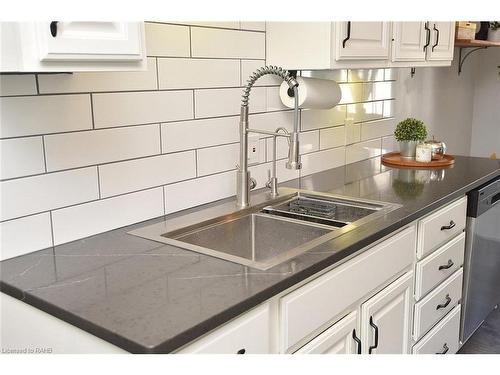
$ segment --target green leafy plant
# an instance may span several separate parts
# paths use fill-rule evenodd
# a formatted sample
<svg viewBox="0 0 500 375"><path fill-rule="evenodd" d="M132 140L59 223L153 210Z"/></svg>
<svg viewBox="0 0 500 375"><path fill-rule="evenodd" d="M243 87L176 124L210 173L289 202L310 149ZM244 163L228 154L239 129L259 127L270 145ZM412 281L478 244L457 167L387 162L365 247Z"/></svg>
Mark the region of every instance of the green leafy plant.
<svg viewBox="0 0 500 375"><path fill-rule="evenodd" d="M418 141L420 142L425 140L427 136L427 131L426 127L422 121L412 118L408 118L398 123L394 133L396 140L400 142L405 141Z"/></svg>
<svg viewBox="0 0 500 375"><path fill-rule="evenodd" d="M490 25L490 29L494 31L500 28L500 21L491 21L489 27Z"/></svg>

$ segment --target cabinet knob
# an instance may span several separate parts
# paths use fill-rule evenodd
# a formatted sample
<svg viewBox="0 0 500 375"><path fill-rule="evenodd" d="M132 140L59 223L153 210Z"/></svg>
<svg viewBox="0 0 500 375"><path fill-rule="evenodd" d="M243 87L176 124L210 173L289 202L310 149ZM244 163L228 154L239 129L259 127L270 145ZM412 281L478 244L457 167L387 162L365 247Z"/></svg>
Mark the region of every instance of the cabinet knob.
<svg viewBox="0 0 500 375"><path fill-rule="evenodd" d="M50 30L52 37L56 37L57 35L57 27L58 21L52 21L50 24Z"/></svg>

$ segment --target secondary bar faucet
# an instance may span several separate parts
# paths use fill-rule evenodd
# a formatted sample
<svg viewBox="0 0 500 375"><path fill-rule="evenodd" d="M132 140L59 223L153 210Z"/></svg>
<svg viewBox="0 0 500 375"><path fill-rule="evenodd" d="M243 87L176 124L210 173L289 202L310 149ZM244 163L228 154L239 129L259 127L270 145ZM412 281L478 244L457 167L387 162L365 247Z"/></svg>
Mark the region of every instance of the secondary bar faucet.
<svg viewBox="0 0 500 375"><path fill-rule="evenodd" d="M298 82L287 70L274 66L265 66L256 70L249 78L243 92L240 115L240 161L237 167L237 207L242 208L249 207L249 195L250 189L255 187L256 183L251 177L248 168L248 133L254 133L268 135L275 137L282 136L287 137L289 141L289 145L288 160L285 168L299 170L301 166L299 151L298 99ZM248 118L249 110L248 104L251 89L256 81L261 77L269 74L276 75L284 80L293 91L294 101L294 124L292 133L280 133L279 129L274 132L249 128L249 122ZM276 179L276 172L274 164L273 166L273 178L271 184L275 184L272 190L273 194L277 194ZM276 151L274 151L274 162L275 164Z"/></svg>

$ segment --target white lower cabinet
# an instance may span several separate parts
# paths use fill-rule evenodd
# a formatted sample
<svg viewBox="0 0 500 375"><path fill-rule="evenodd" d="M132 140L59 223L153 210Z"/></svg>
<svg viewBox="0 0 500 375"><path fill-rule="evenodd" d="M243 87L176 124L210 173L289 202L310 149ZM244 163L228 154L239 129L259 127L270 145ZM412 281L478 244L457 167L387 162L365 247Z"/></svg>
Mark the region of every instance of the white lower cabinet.
<svg viewBox="0 0 500 375"><path fill-rule="evenodd" d="M413 273L409 272L401 277L377 294L361 305L361 322L362 354L405 354L409 352L410 334L411 308L413 277Z"/></svg>
<svg viewBox="0 0 500 375"><path fill-rule="evenodd" d="M299 354L356 354L360 348L360 344L356 342L357 336L356 327L357 329L357 319L358 315L355 310L343 318L311 341L294 353Z"/></svg>

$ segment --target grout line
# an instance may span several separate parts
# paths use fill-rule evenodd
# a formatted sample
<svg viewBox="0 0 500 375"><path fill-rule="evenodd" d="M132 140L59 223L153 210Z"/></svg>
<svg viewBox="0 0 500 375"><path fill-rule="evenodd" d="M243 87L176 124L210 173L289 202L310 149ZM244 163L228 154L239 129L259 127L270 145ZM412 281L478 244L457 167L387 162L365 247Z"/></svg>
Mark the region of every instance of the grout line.
<svg viewBox="0 0 500 375"><path fill-rule="evenodd" d="M100 173L100 167L98 166L96 166L97 172L97 179L98 195L99 199L103 198L102 197L101 192Z"/></svg>
<svg viewBox="0 0 500 375"><path fill-rule="evenodd" d="M195 174L197 178L199 176L198 171L198 149L193 150L195 151Z"/></svg>
<svg viewBox="0 0 500 375"><path fill-rule="evenodd" d="M41 94L40 93L39 84L38 74L35 74L35 82L37 95Z"/></svg>
<svg viewBox="0 0 500 375"><path fill-rule="evenodd" d="M51 235L52 247L56 246L55 245L54 232L53 218L52 215L52 211L49 211L50 224L51 228Z"/></svg>
<svg viewBox="0 0 500 375"><path fill-rule="evenodd" d="M159 84L159 62L157 57L155 58L156 64L155 62L156 66L156 87L157 85L156 89L158 90L160 89Z"/></svg>
<svg viewBox="0 0 500 375"><path fill-rule="evenodd" d="M41 139L42 141L42 147L43 157L45 173L47 173L48 172L47 167L46 152L45 143L45 139L44 141L45 136L42 135Z"/></svg>
<svg viewBox="0 0 500 375"><path fill-rule="evenodd" d="M93 95L94 94L90 93L90 105L91 115L92 125L92 129L95 129L95 121L94 116L93 99Z"/></svg>
<svg viewBox="0 0 500 375"><path fill-rule="evenodd" d="M192 112L193 119L196 119L196 105L195 96L196 94L194 89L193 88L192 95L192 107L193 111Z"/></svg>
<svg viewBox="0 0 500 375"><path fill-rule="evenodd" d="M163 214L166 215L166 190L164 185L162 188L163 207Z"/></svg>
<svg viewBox="0 0 500 375"><path fill-rule="evenodd" d="M159 133L160 149L160 155L164 154L163 153L163 147L162 136L161 125L162 127L161 123L158 124L159 128Z"/></svg>
<svg viewBox="0 0 500 375"><path fill-rule="evenodd" d="M192 48L192 30L190 25L188 29L189 39L189 43L190 53L189 57L193 57Z"/></svg>

